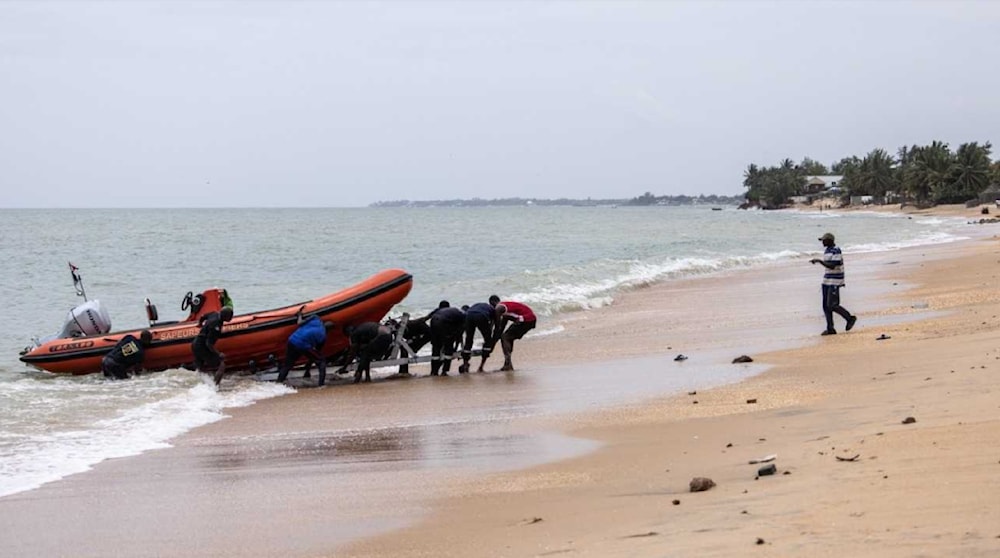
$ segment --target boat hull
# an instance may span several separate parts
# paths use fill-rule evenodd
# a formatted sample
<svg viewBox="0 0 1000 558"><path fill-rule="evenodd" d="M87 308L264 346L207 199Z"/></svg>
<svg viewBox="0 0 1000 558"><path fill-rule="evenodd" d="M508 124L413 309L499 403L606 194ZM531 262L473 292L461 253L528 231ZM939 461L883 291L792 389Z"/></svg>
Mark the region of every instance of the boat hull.
<svg viewBox="0 0 1000 558"><path fill-rule="evenodd" d="M412 276L402 270L392 269L383 271L353 286L317 299L280 308L236 316L224 326L216 348L226 355L227 371L247 370L255 364L264 368L272 355L280 361L284 358L287 339L297 327L297 315L317 315L336 324L329 332L323 351L325 356L331 356L343 351L350 344L343 328L364 322L381 320L393 306L403 300L412 287ZM147 370L162 370L193 365L191 343L201 329L193 322L180 322L93 336L50 340L21 356L20 360L31 366L54 373L80 375L100 372L102 358L128 333L137 337L142 329L149 329L153 336L152 343L146 350L143 368Z"/></svg>

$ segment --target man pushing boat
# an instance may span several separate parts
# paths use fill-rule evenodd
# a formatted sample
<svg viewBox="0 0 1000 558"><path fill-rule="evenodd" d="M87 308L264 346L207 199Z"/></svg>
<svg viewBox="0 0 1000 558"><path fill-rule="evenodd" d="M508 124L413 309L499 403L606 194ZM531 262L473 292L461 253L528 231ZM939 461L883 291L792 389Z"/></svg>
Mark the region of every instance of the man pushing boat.
<svg viewBox="0 0 1000 558"><path fill-rule="evenodd" d="M223 324L233 318L233 308L228 306L223 308L218 312L212 312L203 316L199 319L200 331L193 341L191 346L194 357L194 364L197 371L208 373L211 369L215 369L213 379L215 384L219 385L225 371L225 355L216 349L215 345L222 333Z"/></svg>
<svg viewBox="0 0 1000 558"><path fill-rule="evenodd" d="M126 379L142 367L146 348L150 346L152 339L152 334L147 328L141 331L139 339L130 334L125 335L102 360L101 367L105 377L111 379Z"/></svg>

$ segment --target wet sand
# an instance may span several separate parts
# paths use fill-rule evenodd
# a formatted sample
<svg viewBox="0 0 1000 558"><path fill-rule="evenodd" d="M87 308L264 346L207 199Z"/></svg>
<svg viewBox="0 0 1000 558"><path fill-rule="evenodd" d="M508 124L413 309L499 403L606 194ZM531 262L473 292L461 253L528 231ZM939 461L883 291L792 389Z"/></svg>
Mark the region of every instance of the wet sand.
<svg viewBox="0 0 1000 558"><path fill-rule="evenodd" d="M774 368L745 382L593 415L567 432L604 443L601 450L587 456L463 484L437 503L437 513L415 527L362 542L330 556L745 556L1000 556L1000 396L1000 349L997 344L1000 307L1000 236L955 245L849 258L845 305L862 315L856 330L846 335L815 339L805 347L753 356ZM853 295L859 279L871 285L881 302L872 309ZM776 475L758 476L759 465L749 461L776 453ZM694 477L711 477L718 486L706 492L690 493L689 482ZM857 259L864 259L870 275L858 274Z"/></svg>
<svg viewBox="0 0 1000 558"><path fill-rule="evenodd" d="M705 278L657 284L623 296L610 307L567 317L560 334L526 339L515 347L516 372L391 381L308 390L231 411L232 417L182 436L168 449L99 464L92 471L0 500L4 555L143 556L530 556L551 553L591 556L728 555L745 552L759 535L773 556L840 548L881 556L880 545L907 539L949 550L996 553L1000 546L988 526L1000 525L995 507L997 484L996 373L997 241L993 240L872 255L848 255L848 285L843 304L862 316L856 332L820 339L819 268L802 261ZM779 475L756 481L747 459L778 452ZM720 486L699 495L685 491L691 476L711 476ZM863 451L860 462L836 462L832 456ZM743 353L759 363L735 366L728 361ZM919 414L916 425L899 426L903 414ZM957 474L960 483L927 482ZM959 497L952 497L945 486L961 484ZM958 524L968 525L972 535L956 533ZM882 331L893 337L888 342L873 340Z"/></svg>

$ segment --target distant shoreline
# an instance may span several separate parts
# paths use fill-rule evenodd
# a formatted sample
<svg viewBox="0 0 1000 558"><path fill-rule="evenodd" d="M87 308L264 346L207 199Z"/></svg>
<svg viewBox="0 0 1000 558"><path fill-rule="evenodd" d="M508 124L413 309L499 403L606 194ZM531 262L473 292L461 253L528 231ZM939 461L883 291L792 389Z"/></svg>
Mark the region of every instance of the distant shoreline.
<svg viewBox="0 0 1000 558"><path fill-rule="evenodd" d="M432 200L394 200L373 202L367 207L500 207L523 206L564 206L587 207L640 206L736 206L745 202L745 198L741 196L704 195L694 196L681 195L675 196L654 196L648 193L638 197L618 199L572 199L568 198L546 199L532 198L468 199Z"/></svg>

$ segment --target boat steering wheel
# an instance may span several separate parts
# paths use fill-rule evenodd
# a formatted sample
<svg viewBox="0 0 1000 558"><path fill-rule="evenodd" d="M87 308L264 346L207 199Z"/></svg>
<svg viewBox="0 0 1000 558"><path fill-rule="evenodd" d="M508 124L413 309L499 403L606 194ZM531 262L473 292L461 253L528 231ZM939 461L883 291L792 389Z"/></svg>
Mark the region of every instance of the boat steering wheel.
<svg viewBox="0 0 1000 558"><path fill-rule="evenodd" d="M188 310L192 306L193 300L193 291L188 291L182 300L181 306L181 310L184 311Z"/></svg>

